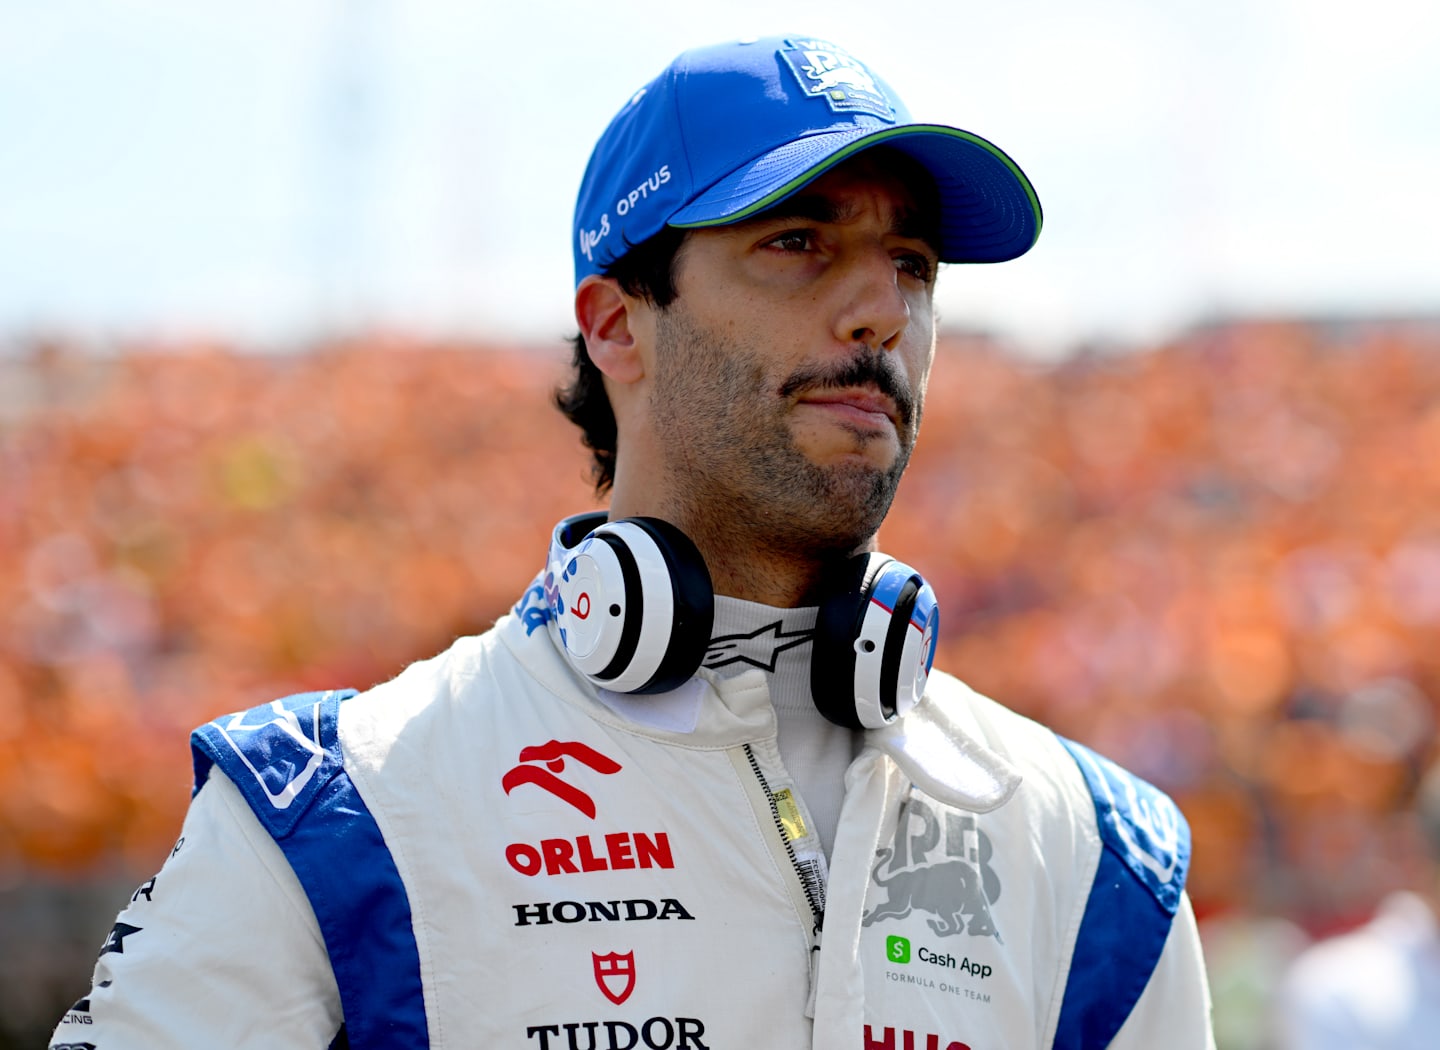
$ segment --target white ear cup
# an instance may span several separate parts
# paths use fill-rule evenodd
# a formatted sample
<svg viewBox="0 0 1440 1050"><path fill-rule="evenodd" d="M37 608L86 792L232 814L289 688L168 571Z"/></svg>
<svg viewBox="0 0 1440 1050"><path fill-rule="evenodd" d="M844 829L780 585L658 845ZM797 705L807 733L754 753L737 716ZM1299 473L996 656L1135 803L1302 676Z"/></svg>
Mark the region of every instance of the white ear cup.
<svg viewBox="0 0 1440 1050"><path fill-rule="evenodd" d="M592 533L561 564L555 580L559 600L556 621L564 647L577 669L589 677L602 677L620 649L625 632L628 601L620 557L610 545Z"/></svg>
<svg viewBox="0 0 1440 1050"><path fill-rule="evenodd" d="M713 620L713 602L708 574L697 549L672 526L654 519L625 519L607 523L603 513L568 519L556 529L546 586L550 597L552 634L578 671L599 685L616 692L654 692L675 687L693 675L702 660Z"/></svg>
<svg viewBox="0 0 1440 1050"><path fill-rule="evenodd" d="M912 568L892 559L881 566L871 585L863 619L862 635L856 646L855 687L855 711L857 720L867 728L879 728L908 712L922 697L933 663L938 634L938 608L933 591ZM871 640L878 635L881 644L872 647Z"/></svg>
<svg viewBox="0 0 1440 1050"><path fill-rule="evenodd" d="M921 700L933 663L938 635L938 609L933 590L914 569L885 555L873 554L858 562L849 583L821 605L811 670L812 690L817 708L830 720L851 728L879 729L903 715Z"/></svg>

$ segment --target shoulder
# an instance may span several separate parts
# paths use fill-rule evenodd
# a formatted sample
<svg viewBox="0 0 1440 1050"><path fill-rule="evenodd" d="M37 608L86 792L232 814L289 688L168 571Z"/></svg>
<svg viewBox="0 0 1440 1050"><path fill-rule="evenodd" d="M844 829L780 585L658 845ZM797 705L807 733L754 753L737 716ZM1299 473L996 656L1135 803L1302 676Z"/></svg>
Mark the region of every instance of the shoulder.
<svg viewBox="0 0 1440 1050"><path fill-rule="evenodd" d="M947 673L932 675L932 697L947 707L958 722L975 734L978 741L1011 762L1023 777L1020 795L1042 811L1047 823L1075 824L1094 829L1110 862L1119 864L1172 917L1179 904L1190 856L1190 830L1178 806L1165 792L1083 744L1061 736L1049 728L973 690Z"/></svg>
<svg viewBox="0 0 1440 1050"><path fill-rule="evenodd" d="M1054 732L1042 724L973 689L969 685L950 674L937 670L931 675L927 688L927 701L940 704L980 742L1023 767L1046 767L1058 754L1058 738Z"/></svg>
<svg viewBox="0 0 1440 1050"><path fill-rule="evenodd" d="M1011 709L972 688L955 677L939 671L932 673L927 689L926 704L934 704L970 743L993 753L1015 770L1022 782L1015 798L1041 817L1048 832L1063 824L1089 825L1093 819L1093 800L1076 762L1057 734L1042 724Z"/></svg>
<svg viewBox="0 0 1440 1050"><path fill-rule="evenodd" d="M594 713L593 689L587 693L543 626L519 605L482 634L461 638L440 654L411 665L393 679L366 690L344 705L339 720L340 737L347 764L382 765L391 747L399 740L413 746L442 748L454 743L452 736L458 732L488 742L516 731L519 723L544 716L542 711L554 705Z"/></svg>
<svg viewBox="0 0 1440 1050"><path fill-rule="evenodd" d="M295 694L243 711L223 715L195 729L191 735L195 794L204 786L214 768L220 769L237 787L258 817L271 816L270 829L274 834L285 834L341 765L336 728L340 704L356 695L353 689Z"/></svg>
<svg viewBox="0 0 1440 1050"><path fill-rule="evenodd" d="M1160 789L1080 743L1058 737L1081 771L1094 806L1099 831L1106 851L1144 887L1168 915L1173 916L1179 906L1190 858L1191 846L1189 826L1176 803Z"/></svg>
<svg viewBox="0 0 1440 1050"><path fill-rule="evenodd" d="M543 718L551 703L589 711L595 702L586 696L547 633L523 602L482 634L463 637L435 656L411 664L393 678L360 691L350 688L298 694L220 716L194 730L191 737L196 789L217 766L234 782L273 835L286 835L340 773L375 783L399 753L431 757L432 762L463 751L468 763L483 759L496 740L515 733L517 724Z"/></svg>
<svg viewBox="0 0 1440 1050"><path fill-rule="evenodd" d="M1159 1014L1204 1015L1204 978L1184 889L1190 854L1190 833L1177 805L1162 791L1097 752L979 694L949 676L940 676L936 697L953 712L951 717L1015 766L1023 779L1015 797L1046 866L1062 872L1069 857L1077 877L1063 907L1070 945L1054 1045L1108 1046L1128 1020L1140 1035L1140 1045L1155 1045L1151 1009L1129 1021L1148 989ZM1170 935L1179 927L1187 932L1177 940ZM1152 980L1158 972L1166 976L1152 989ZM1169 944L1171 964L1163 966Z"/></svg>
<svg viewBox="0 0 1440 1050"><path fill-rule="evenodd" d="M362 692L353 687L298 693L217 717L193 730L190 738L194 776L192 793L198 793L216 767L221 770L275 835L285 835L327 785L346 766L347 758L342 739L359 727L362 737L383 731L383 727L411 722L454 690L457 682L472 672L490 646L485 635L461 639L436 657L412 664L393 679Z"/></svg>

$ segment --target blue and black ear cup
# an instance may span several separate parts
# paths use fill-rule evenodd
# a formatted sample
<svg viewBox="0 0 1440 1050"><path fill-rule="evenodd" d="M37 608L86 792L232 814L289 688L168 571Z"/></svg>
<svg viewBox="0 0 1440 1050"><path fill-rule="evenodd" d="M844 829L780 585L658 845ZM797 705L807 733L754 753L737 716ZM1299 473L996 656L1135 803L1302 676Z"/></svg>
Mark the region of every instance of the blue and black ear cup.
<svg viewBox="0 0 1440 1050"><path fill-rule="evenodd" d="M812 695L819 711L831 721L851 729L879 729L905 714L922 698L933 664L938 637L939 613L934 591L915 569L883 554L871 554L853 560L836 589L819 607L811 670Z"/></svg>
<svg viewBox="0 0 1440 1050"><path fill-rule="evenodd" d="M640 517L607 521L604 511L567 518L555 528L545 586L551 609L550 631L574 667L596 685L620 693L657 693L675 689L694 675L703 660L713 627L714 605L712 581L700 551L680 529L660 519Z"/></svg>

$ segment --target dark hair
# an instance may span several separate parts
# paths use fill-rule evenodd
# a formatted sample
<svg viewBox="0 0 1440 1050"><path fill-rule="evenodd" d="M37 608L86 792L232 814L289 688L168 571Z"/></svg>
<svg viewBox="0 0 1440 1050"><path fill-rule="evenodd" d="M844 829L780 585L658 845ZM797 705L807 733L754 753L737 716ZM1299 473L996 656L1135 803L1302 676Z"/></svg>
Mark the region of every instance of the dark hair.
<svg viewBox="0 0 1440 1050"><path fill-rule="evenodd" d="M571 340L573 350L572 365L574 371L570 381L555 392L554 403L567 418L581 429L583 442L594 454L591 475L597 496L603 496L613 485L616 457L617 429L613 411L604 387L602 374L590 358L583 334L576 334ZM604 272L616 279L625 293L642 298L662 310L676 299L675 264L688 231L667 226L657 234L633 247Z"/></svg>

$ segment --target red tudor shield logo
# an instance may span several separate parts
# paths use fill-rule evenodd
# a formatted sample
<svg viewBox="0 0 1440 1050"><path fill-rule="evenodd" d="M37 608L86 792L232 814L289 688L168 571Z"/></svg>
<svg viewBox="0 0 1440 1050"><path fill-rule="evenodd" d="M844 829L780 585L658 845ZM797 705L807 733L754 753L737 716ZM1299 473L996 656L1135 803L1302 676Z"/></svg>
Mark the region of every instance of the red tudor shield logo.
<svg viewBox="0 0 1440 1050"><path fill-rule="evenodd" d="M597 985L606 998L616 1005L622 1005L633 991L635 984L634 951L622 954L618 953L599 954L592 952L594 974Z"/></svg>

